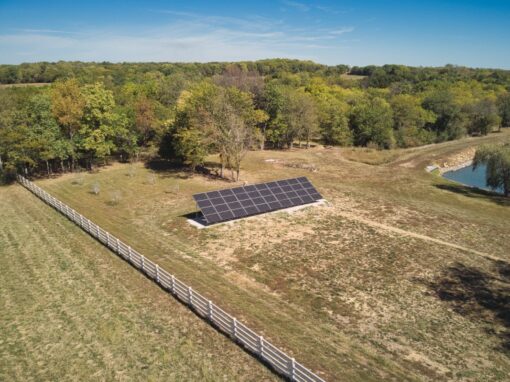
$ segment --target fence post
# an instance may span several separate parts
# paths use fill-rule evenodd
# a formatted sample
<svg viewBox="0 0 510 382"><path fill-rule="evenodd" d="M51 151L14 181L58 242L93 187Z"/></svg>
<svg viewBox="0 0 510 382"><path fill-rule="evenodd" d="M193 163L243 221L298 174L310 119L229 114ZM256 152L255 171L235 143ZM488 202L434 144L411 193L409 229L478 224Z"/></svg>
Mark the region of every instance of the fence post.
<svg viewBox="0 0 510 382"><path fill-rule="evenodd" d="M156 264L156 280L158 284L160 283L159 272L159 265Z"/></svg>
<svg viewBox="0 0 510 382"><path fill-rule="evenodd" d="M209 320L213 321L213 306L211 300L208 300L208 316Z"/></svg>
<svg viewBox="0 0 510 382"><path fill-rule="evenodd" d="M291 380L295 380L295 359L292 357L290 360L290 376Z"/></svg>
<svg viewBox="0 0 510 382"><path fill-rule="evenodd" d="M238 319L234 318L232 320L232 334L235 340L237 337L237 320Z"/></svg>

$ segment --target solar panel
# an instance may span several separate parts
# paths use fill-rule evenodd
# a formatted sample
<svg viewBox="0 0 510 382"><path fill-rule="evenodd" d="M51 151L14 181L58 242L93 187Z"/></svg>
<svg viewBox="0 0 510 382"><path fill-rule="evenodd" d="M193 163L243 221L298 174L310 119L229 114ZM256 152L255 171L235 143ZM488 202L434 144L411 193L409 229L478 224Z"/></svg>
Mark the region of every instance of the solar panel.
<svg viewBox="0 0 510 382"><path fill-rule="evenodd" d="M306 177L297 178L275 181L270 182L196 194L193 197L208 224L212 224L258 214L310 203L320 200L322 197Z"/></svg>

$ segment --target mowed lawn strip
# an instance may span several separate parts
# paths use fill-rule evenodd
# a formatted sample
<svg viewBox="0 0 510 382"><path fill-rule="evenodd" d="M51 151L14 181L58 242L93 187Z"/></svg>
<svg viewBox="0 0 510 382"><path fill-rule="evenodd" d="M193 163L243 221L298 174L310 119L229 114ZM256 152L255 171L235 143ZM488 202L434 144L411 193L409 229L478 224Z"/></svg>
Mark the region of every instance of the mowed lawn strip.
<svg viewBox="0 0 510 382"><path fill-rule="evenodd" d="M266 381L281 380L264 366L192 313L185 307L59 214L19 185L0 188L0 380L7 381L52 380L120 380L217 381L221 380Z"/></svg>

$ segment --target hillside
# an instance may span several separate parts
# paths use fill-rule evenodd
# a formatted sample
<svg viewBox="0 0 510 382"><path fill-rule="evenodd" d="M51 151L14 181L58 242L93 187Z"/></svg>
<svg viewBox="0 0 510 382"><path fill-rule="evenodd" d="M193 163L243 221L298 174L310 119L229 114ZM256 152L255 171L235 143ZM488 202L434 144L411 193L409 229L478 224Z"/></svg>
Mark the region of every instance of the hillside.
<svg viewBox="0 0 510 382"><path fill-rule="evenodd" d="M425 172L425 166L484 142L510 141L509 131L480 138L471 138L407 150L386 151L317 147L307 150L249 152L241 181L255 182L303 175L308 176L329 202L329 206L307 209L294 214L278 213L199 231L186 222L186 216L195 210L191 196L195 192L228 187L233 184L173 169L116 164L93 173L72 174L38 182L41 186L191 284L201 293L223 305L284 349L331 380L375 380L396 378L400 380L505 380L510 370L507 339L509 327L505 314L509 293L507 273L510 249L507 237L510 219L507 199L488 193L475 191ZM101 186L99 196L89 192L94 184ZM303 169L312 164L319 171L313 172Z"/></svg>

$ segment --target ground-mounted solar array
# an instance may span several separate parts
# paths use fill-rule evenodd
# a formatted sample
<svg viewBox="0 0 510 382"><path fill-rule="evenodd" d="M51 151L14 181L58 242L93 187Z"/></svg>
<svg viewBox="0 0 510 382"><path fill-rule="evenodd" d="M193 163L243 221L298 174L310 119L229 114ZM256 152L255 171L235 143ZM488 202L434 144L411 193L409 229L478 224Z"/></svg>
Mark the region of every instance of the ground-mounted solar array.
<svg viewBox="0 0 510 382"><path fill-rule="evenodd" d="M312 203L322 199L322 197L306 177L300 177L298 178L288 179L227 189L196 194L193 197L202 213L207 224L212 224L292 207Z"/></svg>

